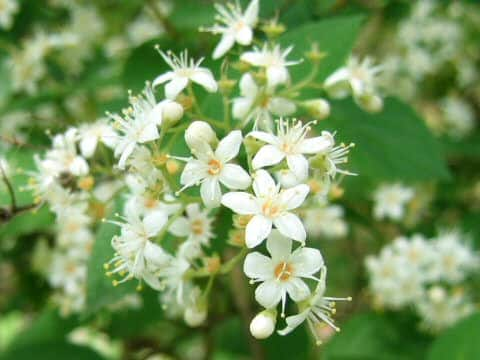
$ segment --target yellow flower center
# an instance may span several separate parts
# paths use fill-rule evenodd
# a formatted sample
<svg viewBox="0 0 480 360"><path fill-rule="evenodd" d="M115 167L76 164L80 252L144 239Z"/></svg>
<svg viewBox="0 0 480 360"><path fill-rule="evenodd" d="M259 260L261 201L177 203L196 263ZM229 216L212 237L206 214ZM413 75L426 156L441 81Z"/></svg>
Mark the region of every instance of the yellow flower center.
<svg viewBox="0 0 480 360"><path fill-rule="evenodd" d="M198 219L196 220L194 220L191 224L191 228L192 232L196 235L202 235L204 231L204 228L202 220Z"/></svg>
<svg viewBox="0 0 480 360"><path fill-rule="evenodd" d="M291 264L286 262L281 262L275 267L274 271L275 277L279 280L283 281L287 281L293 274L293 268Z"/></svg>
<svg viewBox="0 0 480 360"><path fill-rule="evenodd" d="M222 163L219 161L215 159L211 159L208 163L209 169L208 168L208 173L211 175L217 175L221 172L222 168Z"/></svg>
<svg viewBox="0 0 480 360"><path fill-rule="evenodd" d="M262 213L266 216L272 218L278 216L282 210L282 209L274 200L270 199L269 199L263 203L262 208Z"/></svg>

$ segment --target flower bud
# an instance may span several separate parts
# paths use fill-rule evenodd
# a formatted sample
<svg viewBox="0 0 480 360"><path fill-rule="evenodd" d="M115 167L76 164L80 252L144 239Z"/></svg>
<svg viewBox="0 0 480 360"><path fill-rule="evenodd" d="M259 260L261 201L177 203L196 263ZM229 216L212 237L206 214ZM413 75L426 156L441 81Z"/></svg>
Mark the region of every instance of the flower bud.
<svg viewBox="0 0 480 360"><path fill-rule="evenodd" d="M213 145L218 142L215 132L209 124L203 121L193 121L187 129L185 133L185 139L187 144L192 151L192 152L199 151L205 147L205 144Z"/></svg>
<svg viewBox="0 0 480 360"><path fill-rule="evenodd" d="M381 111L383 107L383 102L382 98L377 95L376 95L371 94L360 97L357 101L362 108L367 111L372 113Z"/></svg>
<svg viewBox="0 0 480 360"><path fill-rule="evenodd" d="M277 19L273 19L267 22L266 22L264 26L262 26L262 31L270 38L276 38L282 34L286 31L286 27L282 24L277 22Z"/></svg>
<svg viewBox="0 0 480 360"><path fill-rule="evenodd" d="M169 101L164 104L162 113L163 117L163 121L170 126L175 125L183 116L184 111L182 106L178 103L174 101Z"/></svg>
<svg viewBox="0 0 480 360"><path fill-rule="evenodd" d="M303 103L304 106L311 115L317 119L320 120L324 119L330 115L330 106L329 102L324 99L320 98L316 99L314 99L306 101Z"/></svg>
<svg viewBox="0 0 480 360"><path fill-rule="evenodd" d="M207 311L206 307L198 304L194 304L196 305L189 306L185 309L184 316L184 320L187 325L191 327L197 327L203 324L205 321L207 317Z"/></svg>
<svg viewBox="0 0 480 360"><path fill-rule="evenodd" d="M269 310L265 310L257 314L252 320L250 324L250 331L253 337L259 339L263 339L267 338L272 335L275 329L276 321L276 317L277 313L275 309L271 309Z"/></svg>

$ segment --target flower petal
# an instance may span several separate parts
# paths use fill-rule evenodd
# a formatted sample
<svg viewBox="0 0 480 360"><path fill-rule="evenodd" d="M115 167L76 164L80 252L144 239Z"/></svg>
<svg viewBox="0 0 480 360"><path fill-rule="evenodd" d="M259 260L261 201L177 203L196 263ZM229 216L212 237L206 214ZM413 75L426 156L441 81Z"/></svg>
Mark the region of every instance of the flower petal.
<svg viewBox="0 0 480 360"><path fill-rule="evenodd" d="M279 142L278 138L274 135L270 133L262 131L252 131L246 136L251 136L266 143L273 145L278 144Z"/></svg>
<svg viewBox="0 0 480 360"><path fill-rule="evenodd" d="M201 185L200 190L201 197L206 207L218 207L220 204L222 196L220 186L218 179L209 177L204 180Z"/></svg>
<svg viewBox="0 0 480 360"><path fill-rule="evenodd" d="M300 277L307 277L312 275L316 273L320 270L324 263L322 255L318 249L303 247L298 247L292 254L289 261L293 264L294 272L295 276Z"/></svg>
<svg viewBox="0 0 480 360"><path fill-rule="evenodd" d="M268 236L271 231L272 227L272 221L262 215L255 215L248 223L246 227L246 234L245 241L248 248L252 248L258 245Z"/></svg>
<svg viewBox="0 0 480 360"><path fill-rule="evenodd" d="M143 225L146 233L148 237L152 237L158 234L158 233L163 227L166 223L168 219L167 215L163 212L159 211L153 211L144 217L143 221Z"/></svg>
<svg viewBox="0 0 480 360"><path fill-rule="evenodd" d="M291 299L295 301L296 302L304 300L311 294L309 287L299 278L290 278L290 279L285 285L286 290Z"/></svg>
<svg viewBox="0 0 480 360"><path fill-rule="evenodd" d="M241 60L250 64L254 66L264 66L265 64L265 57L263 53L255 51L248 51L250 52L246 52L241 55Z"/></svg>
<svg viewBox="0 0 480 360"><path fill-rule="evenodd" d="M304 139L297 147L298 151L305 154L315 154L320 152L322 153L326 151L334 145L333 138L330 136L319 136L317 137Z"/></svg>
<svg viewBox="0 0 480 360"><path fill-rule="evenodd" d="M233 34L229 33L224 33L220 41L217 45L212 55L213 59L218 59L225 55L233 46L235 42L235 37Z"/></svg>
<svg viewBox="0 0 480 360"><path fill-rule="evenodd" d="M269 88L273 88L277 85L285 83L289 80L289 74L287 68L283 66L269 66L266 71L267 81Z"/></svg>
<svg viewBox="0 0 480 360"><path fill-rule="evenodd" d="M292 241L288 238L283 235L277 230L273 229L267 240L267 249L271 256L274 263L276 263L279 261L285 260L289 258L291 254L292 248Z"/></svg>
<svg viewBox="0 0 480 360"><path fill-rule="evenodd" d="M258 303L267 309L275 307L280 301L284 292L283 286L276 280L269 280L264 282L258 286L255 292L255 298Z"/></svg>
<svg viewBox="0 0 480 360"><path fill-rule="evenodd" d="M181 237L185 237L189 235L190 233L190 225L188 221L185 217L180 217L173 221L169 228L169 232L176 236Z"/></svg>
<svg viewBox="0 0 480 360"><path fill-rule="evenodd" d="M184 168L180 178L180 184L185 185L191 186L196 184L206 177L207 177L208 173L208 167L202 162L193 158L192 160L188 161Z"/></svg>
<svg viewBox="0 0 480 360"><path fill-rule="evenodd" d="M305 180L308 176L309 165L308 161L303 155L299 154L293 154L287 156L287 163L289 168L295 175L298 179L300 181L301 181Z"/></svg>
<svg viewBox="0 0 480 360"><path fill-rule="evenodd" d="M245 192L230 192L223 195L222 198L221 203L225 206L229 208L236 213L241 215L245 215L256 214L260 212L259 206L256 200L252 195Z"/></svg>
<svg viewBox="0 0 480 360"><path fill-rule="evenodd" d="M308 309L296 315L290 316L288 316L285 320L287 324L287 325L284 329L277 331L278 334L284 336L288 334L301 324L306 320L309 313L310 309Z"/></svg>
<svg viewBox="0 0 480 360"><path fill-rule="evenodd" d="M283 152L276 146L267 144L267 145L262 146L255 156L252 161L253 168L256 169L262 168L262 167L274 165L279 163L285 158L285 153Z"/></svg>
<svg viewBox="0 0 480 360"><path fill-rule="evenodd" d="M247 255L244 262L243 269L246 276L252 279L257 279L263 281L267 279L272 279L274 272L273 265L271 259L264 255L258 252L254 252Z"/></svg>
<svg viewBox="0 0 480 360"><path fill-rule="evenodd" d="M220 141L215 152L216 157L223 162L227 162L234 158L238 154L243 138L240 130L236 130L231 132Z"/></svg>
<svg viewBox="0 0 480 360"><path fill-rule="evenodd" d="M274 224L279 231L284 235L294 240L304 243L306 238L306 233L303 224L297 216L291 213L287 212L282 215L274 219Z"/></svg>
<svg viewBox="0 0 480 360"><path fill-rule="evenodd" d="M99 139L95 136L85 136L80 142L80 144L79 144L81 152L84 157L89 158L93 155L97 146L98 140Z"/></svg>
<svg viewBox="0 0 480 360"><path fill-rule="evenodd" d="M243 26L238 30L236 31L235 36L235 41L240 44L245 46L250 44L252 41L253 36L253 32L251 28L247 26Z"/></svg>
<svg viewBox="0 0 480 360"><path fill-rule="evenodd" d="M166 98L174 100L179 94L181 92L184 90L188 83L188 78L186 77L173 77L171 81L165 85L165 94Z"/></svg>
<svg viewBox="0 0 480 360"><path fill-rule="evenodd" d="M300 184L290 188L282 190L279 195L280 202L285 206L287 210L291 210L299 207L304 201L310 190L309 186L304 184Z"/></svg>
<svg viewBox="0 0 480 360"><path fill-rule="evenodd" d="M205 88L208 92L216 92L218 88L218 86L211 71L205 68L201 68L196 70L192 76L190 77L192 81L200 85Z"/></svg>
<svg viewBox="0 0 480 360"><path fill-rule="evenodd" d="M252 75L249 73L245 73L240 80L239 86L240 90L240 94L244 97L251 99L255 99L257 95L258 91L258 87L254 80Z"/></svg>
<svg viewBox="0 0 480 360"><path fill-rule="evenodd" d="M259 170L254 174L253 189L258 198L259 197L266 196L276 192L276 185L273 179L267 171L263 170Z"/></svg>
<svg viewBox="0 0 480 360"><path fill-rule="evenodd" d="M245 118L248 114L251 108L253 103L253 99L240 97L239 98L235 98L233 101L232 108L232 116L236 119L241 119Z"/></svg>
<svg viewBox="0 0 480 360"><path fill-rule="evenodd" d="M244 20L248 25L252 26L256 25L258 19L259 7L259 0L252 0L246 9L244 15Z"/></svg>
<svg viewBox="0 0 480 360"><path fill-rule="evenodd" d="M230 189L245 189L250 186L251 182L250 176L248 174L241 166L234 164L226 164L222 170L219 177L220 182Z"/></svg>
<svg viewBox="0 0 480 360"><path fill-rule="evenodd" d="M154 80L152 84L153 87L157 87L156 86L164 83L173 79L174 75L174 73L173 71L169 71L165 73L160 75L156 78Z"/></svg>

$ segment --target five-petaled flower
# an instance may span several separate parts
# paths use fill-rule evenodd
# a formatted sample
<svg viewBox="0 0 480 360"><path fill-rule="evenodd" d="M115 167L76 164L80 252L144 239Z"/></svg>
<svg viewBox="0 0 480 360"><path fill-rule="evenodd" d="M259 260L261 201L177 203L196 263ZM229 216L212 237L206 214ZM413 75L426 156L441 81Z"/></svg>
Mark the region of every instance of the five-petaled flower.
<svg viewBox="0 0 480 360"><path fill-rule="evenodd" d="M276 185L270 174L264 170L258 170L254 176L253 189L256 196L245 192L231 192L222 196L222 204L240 215L253 215L246 227L246 245L250 248L257 246L271 233L273 224L284 235L297 241L304 243L306 238L306 234L304 226L298 216L292 213L291 210L298 208L304 201L309 192L309 188L306 184L301 184L288 189L280 190L280 186Z"/></svg>
<svg viewBox="0 0 480 360"><path fill-rule="evenodd" d="M257 288L255 292L255 297L258 302L267 309L275 307L281 300L282 304L282 314L284 315L287 293L290 298L296 302L304 300L310 295L310 289L301 278L306 278L318 280L314 275L320 270L323 265L323 259L319 250L317 249L300 246L292 252L292 241L278 232L274 230L267 239L267 249L271 256L270 258L258 252L254 252L247 255L244 264L244 273L255 282L263 282Z"/></svg>

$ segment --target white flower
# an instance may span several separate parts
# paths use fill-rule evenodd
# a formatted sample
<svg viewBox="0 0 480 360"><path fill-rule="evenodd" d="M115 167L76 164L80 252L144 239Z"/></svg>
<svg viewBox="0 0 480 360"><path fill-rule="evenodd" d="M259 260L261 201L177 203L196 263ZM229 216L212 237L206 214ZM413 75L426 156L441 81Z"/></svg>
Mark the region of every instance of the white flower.
<svg viewBox="0 0 480 360"><path fill-rule="evenodd" d="M218 23L211 27L200 30L211 32L215 34L221 34L222 38L212 54L213 59L218 59L224 55L233 47L235 43L246 46L251 44L253 36L253 29L257 23L258 19L259 5L259 0L252 0L243 14L239 3L232 4L230 3L225 6L220 4L216 4L215 7L218 13L216 19Z"/></svg>
<svg viewBox="0 0 480 360"><path fill-rule="evenodd" d="M111 275L118 273L125 277L120 281L114 281L114 285L136 278L144 281L153 288L158 290L162 288L161 284L158 279L156 272L168 263L170 256L161 247L149 240L157 235L167 223L167 215L159 211L155 211L142 218L137 213L128 213L126 223L122 223L114 221L111 222L121 226L121 234L112 238L112 246L116 252L114 258L104 267L108 268L110 264L114 264L114 268L106 274Z"/></svg>
<svg viewBox="0 0 480 360"><path fill-rule="evenodd" d="M374 196L375 205L374 206L374 215L376 219L390 218L390 219L399 221L404 217L406 204L413 199L415 193L413 189L402 185L402 184L397 183L395 184L386 184L381 186L375 191Z"/></svg>
<svg viewBox="0 0 480 360"><path fill-rule="evenodd" d="M211 226L213 219L208 216L208 211L202 211L198 203L193 203L186 206L186 217L179 217L170 225L169 231L173 234L180 237L187 237L187 242L192 241L196 243L208 245L210 240L214 235L211 230Z"/></svg>
<svg viewBox="0 0 480 360"><path fill-rule="evenodd" d="M305 213L305 226L309 235L316 237L320 237L324 236L331 239L340 238L346 236L348 231L348 226L344 218L344 209L338 205L330 205L330 206L310 208Z"/></svg>
<svg viewBox="0 0 480 360"><path fill-rule="evenodd" d="M172 70L165 73L159 76L154 80L153 85L155 87L168 81L168 84L165 85L165 96L169 99L175 99L187 86L190 81L191 81L200 85L210 92L216 92L218 87L213 75L209 69L200 66L204 58L202 58L196 62L192 59L189 59L187 50L181 53L179 57L175 55L171 52L165 53L159 50L162 57Z"/></svg>
<svg viewBox="0 0 480 360"><path fill-rule="evenodd" d="M117 114L108 114L110 118L114 121L114 127L118 129L121 133L117 138L115 145L115 156L120 157L118 165L119 169L124 169L126 162L138 144L149 142L159 138L159 134L157 126L161 125L164 102L157 103L154 96L153 90L148 82L142 95L138 96L130 95L129 100L131 106L123 111L123 117Z"/></svg>
<svg viewBox="0 0 480 360"><path fill-rule="evenodd" d="M190 264L186 259L181 256L176 255L178 256L174 257L170 256L170 258L166 266L162 268L162 270L159 274L161 281L161 290L166 289L167 294L173 295L176 300L177 304L183 305L186 300L186 291L185 291L189 284L184 278L186 271L190 268Z"/></svg>
<svg viewBox="0 0 480 360"><path fill-rule="evenodd" d="M228 163L237 156L242 142L242 136L240 130L230 132L219 144L214 152L208 143L204 143L203 146L199 144L204 149L194 148L190 148L195 158L186 159L187 163L181 175L180 182L185 188L200 184L200 193L203 201L207 207L215 207L219 205L222 195L220 185L221 183L230 189L245 189L250 185L251 181L250 177L246 171L239 165Z"/></svg>
<svg viewBox="0 0 480 360"><path fill-rule="evenodd" d="M46 153L46 160L51 162L52 166L57 169L57 173L67 172L73 175L78 176L86 175L89 171L89 166L85 159L77 153L76 143L78 139L78 132L76 128L71 128L63 134L56 135L53 139L53 148Z"/></svg>
<svg viewBox="0 0 480 360"><path fill-rule="evenodd" d="M459 231L453 230L447 232L443 232L435 239L434 244L435 261L432 265L432 276L438 280L443 280L452 283L456 283L460 282L467 277L470 272L480 267L480 259L476 253L468 246L462 242L462 235Z"/></svg>
<svg viewBox="0 0 480 360"><path fill-rule="evenodd" d="M264 307L268 309L275 307L281 300L282 304L282 314L284 314L287 293L293 301L298 302L306 299L310 294L310 289L301 278L307 278L317 280L314 276L323 266L323 259L319 250L300 246L292 252L292 241L282 235L277 231L273 231L267 240L267 249L271 256L270 258L258 252L254 252L247 255L244 264L244 273L255 282L261 282L255 292L255 299Z"/></svg>
<svg viewBox="0 0 480 360"><path fill-rule="evenodd" d="M308 299L306 308L298 314L286 318L287 327L277 332L281 335L286 335L292 331L306 320L312 333L316 339L317 345L322 343L318 335L318 326L323 322L327 324L335 330L337 331L341 330L334 324L332 317L335 313L335 301L351 301L351 297L345 298L341 298L325 297L324 295L326 288L326 267L322 267L321 276L314 294L310 299Z"/></svg>
<svg viewBox="0 0 480 360"><path fill-rule="evenodd" d="M440 286L434 286L428 290L426 296L424 296L416 304L416 309L422 319L422 326L430 331L437 332L451 326L463 318L473 313L476 307L466 295L466 294L455 289L449 293L446 289Z"/></svg>
<svg viewBox="0 0 480 360"><path fill-rule="evenodd" d="M304 201L309 192L309 188L306 184L301 184L291 188L281 190L275 183L272 177L264 170L258 170L255 175L253 183L253 188L255 196L245 192L232 192L225 194L222 198L222 204L240 215L253 215L246 227L246 245L250 248L257 246L271 233L273 224L284 235L297 241L304 243L306 238L306 233L303 225L298 216L292 213L291 210L298 208Z"/></svg>
<svg viewBox="0 0 480 360"><path fill-rule="evenodd" d="M86 280L87 272L86 259L85 255L81 256L77 253L57 251L53 254L50 267L48 271L49 275L49 281L52 286L56 288L62 288L67 293L72 294L76 293L78 288L82 286Z"/></svg>
<svg viewBox="0 0 480 360"><path fill-rule="evenodd" d="M317 169L321 171L326 176L333 180L338 172L344 175L357 175L350 172L339 168L338 165L344 164L348 162L348 154L350 150L354 145L353 143L346 145L342 143L335 147L334 135L327 131L322 131L321 136L326 139L326 142L330 144L324 151L320 151L313 159L313 166Z"/></svg>
<svg viewBox="0 0 480 360"><path fill-rule="evenodd" d="M300 63L302 61L287 61L286 58L294 47L291 46L284 50L282 50L278 44L273 47L269 47L265 44L262 49L255 47L253 51L246 52L241 55L241 60L246 62L254 66L265 68L268 86L272 87L289 82L290 76L287 67Z"/></svg>
<svg viewBox="0 0 480 360"><path fill-rule="evenodd" d="M441 105L440 105L444 115L444 119L446 126L446 130L449 135L455 138L460 139L470 134L475 126L475 114L471 105L466 101L456 96L449 96L442 100Z"/></svg>
<svg viewBox="0 0 480 360"><path fill-rule="evenodd" d="M17 0L0 0L0 27L7 30L11 28L13 21L14 16L19 9L19 6Z"/></svg>
<svg viewBox="0 0 480 360"><path fill-rule="evenodd" d="M105 119L101 119L94 123L82 125L79 129L79 135L80 141L79 145L81 153L84 157L89 158L93 155L96 149L98 142L100 141L109 147L114 147L117 136L115 132L105 121Z"/></svg>
<svg viewBox="0 0 480 360"><path fill-rule="evenodd" d="M272 129L272 114L279 116L288 116L295 112L296 108L295 103L286 98L275 96L273 88L259 87L255 82L251 74L247 73L242 76L239 84L241 96L233 99L232 112L233 117L237 119L243 120L243 126L253 120L254 124L253 128L255 129L259 127L265 129Z"/></svg>
<svg viewBox="0 0 480 360"><path fill-rule="evenodd" d="M349 93L353 94L355 101L367 110L374 111L380 110L382 106L381 98L377 95L376 84L376 76L383 69L379 66L374 66L372 59L367 57L361 62L357 57L351 56L346 66L337 70L325 80L324 87L331 96L335 98L345 98Z"/></svg>
<svg viewBox="0 0 480 360"><path fill-rule="evenodd" d="M210 125L206 121L194 121L190 124L185 132L185 140L189 148L195 151L199 152L203 151L205 142L211 146L213 146L218 143L218 140L215 132Z"/></svg>
<svg viewBox="0 0 480 360"><path fill-rule="evenodd" d="M329 136L321 136L310 138L305 138L310 129L310 123L303 125L301 121L285 119L279 119L277 123L277 130L276 135L267 132L257 131L250 132L247 136L251 136L266 143L256 154L252 161L253 168L257 169L269 166L275 165L286 159L288 167L292 171L299 181L304 181L308 176L309 163L304 154L316 154L324 151L332 147L334 139Z"/></svg>

